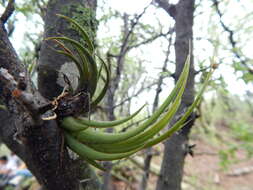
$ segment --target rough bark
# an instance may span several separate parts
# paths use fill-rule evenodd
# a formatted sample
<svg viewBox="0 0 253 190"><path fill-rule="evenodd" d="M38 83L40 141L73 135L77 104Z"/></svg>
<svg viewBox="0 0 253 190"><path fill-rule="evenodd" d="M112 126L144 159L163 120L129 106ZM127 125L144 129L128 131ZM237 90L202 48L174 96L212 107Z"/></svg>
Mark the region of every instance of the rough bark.
<svg viewBox="0 0 253 190"><path fill-rule="evenodd" d="M6 106L7 110L0 109L0 139L25 162L27 166L37 179L44 189L49 190L61 189L62 190L79 190L81 185L86 189L92 189L96 190L100 188L96 178L92 174L88 166L79 161L74 161L70 158L66 148L63 145L64 142L62 133L56 120L44 121L41 119L44 112L41 112L41 108L50 102L46 98L50 98L57 96L61 92L61 88L54 84L56 81L57 72L55 72L65 60L61 58L54 57L55 52L45 53L41 53L40 58L43 66L38 69L44 74L39 86L41 91L45 98L31 85L29 76L26 72L25 68L20 61L8 38L7 32L4 27L4 23L6 20L1 17L0 24L0 69L7 69L8 75L14 77L7 81L2 71L0 77L0 103ZM59 4L66 6L69 1L61 0L49 2L47 20L50 16L56 18L53 12L57 13L58 8L62 8ZM52 27L56 27L60 32L60 27L68 27L60 21L51 25L45 33L45 36L50 35L54 36ZM86 0L86 4L96 7L96 0ZM91 183L81 184L81 180L86 178ZM51 64L53 67L45 67ZM52 73L50 68L54 70ZM28 98L24 99L26 95ZM55 85L55 88L51 87Z"/></svg>
<svg viewBox="0 0 253 190"><path fill-rule="evenodd" d="M57 36L60 34L63 34L69 37L73 38L78 39L78 34L71 28L69 23L62 19L56 16L56 14L61 14L72 17L78 15L78 17L83 17L83 19L96 19L94 18L89 18L90 15L87 15L89 11L96 11L96 0L78 0L74 1L70 0L51 0L48 4L45 18L44 20L45 24L44 39L48 37ZM42 95L47 98L51 99L58 96L62 91L63 87L58 81L62 73L59 72L61 66L71 61L62 55L56 53L52 48L56 48L55 43L48 41L43 41L41 47L39 62L38 73L38 83L39 89ZM97 32L94 30L97 26L92 26L94 21L85 20L84 27L91 28L93 33Z"/></svg>
<svg viewBox="0 0 253 190"><path fill-rule="evenodd" d="M28 167L44 187L44 188L49 190L58 189L77 189L78 183L75 179L69 166L71 161L68 156L66 149L62 150L61 148L62 140L62 136L55 120L45 122L33 118L31 111L27 106L13 97L12 98L13 89L10 89L10 85L4 81L2 75L0 78L0 96L1 100L9 110L1 110L0 113L1 124L0 129L0 134L1 138L6 145L26 162ZM13 80L18 81L20 80L20 73L24 73L24 68L20 62L9 40L6 32L2 23L0 23L0 68L7 69L14 78ZM31 94L34 100L39 99L36 103L39 108L40 104L47 101L34 91L30 91ZM27 78L24 82L28 84ZM63 180L67 183L62 183ZM26 89L24 92L28 93Z"/></svg>
<svg viewBox="0 0 253 190"><path fill-rule="evenodd" d="M160 175L158 180L156 190L180 190L183 173L184 159L187 154L188 146L187 144L188 140L188 135L193 124L194 120L194 113L188 119L188 121L191 120L179 133L173 135L170 139L165 142L165 148L163 160ZM180 0L177 5L172 5L167 2L169 1L163 1L157 0L156 2L171 16L175 19L175 27L176 37L175 44L176 60L176 64L175 79L177 80L179 77L185 62L187 56L189 52L189 42L192 48L192 39L193 31L192 33L193 19L194 8L195 0ZM182 103L180 109L177 114L178 115L174 118L178 118L187 107L193 102L194 98L194 77L193 56L191 56L191 63L190 74L185 92L182 99Z"/></svg>
<svg viewBox="0 0 253 190"><path fill-rule="evenodd" d="M12 77L18 78L19 74L20 73L24 72L24 68L22 66L20 61L18 60L17 55L8 38L6 30L5 30L2 22L0 20L0 68L4 68L10 71L10 73L14 76ZM6 110L0 109L0 122L1 120L0 132L1 140L6 143L7 142L9 146L13 147L13 151L17 152L18 150L22 150L22 146L20 145L15 141L12 138L16 130L15 124L14 120L18 120L18 116L17 115L13 116L8 112ZM6 103L12 105L13 103L12 99L7 97L5 99L3 96L4 85L2 81L0 79L0 89L1 103ZM25 152L24 151L20 151L20 155L24 156ZM13 112L15 112L14 109L17 108L13 106ZM17 117L17 119L14 118Z"/></svg>
<svg viewBox="0 0 253 190"><path fill-rule="evenodd" d="M44 20L45 24L44 38L55 36L62 34L74 39L79 40L80 36L71 28L69 23L62 19L56 16L56 14L62 14L70 17L74 17L89 33L90 37L94 38L96 31L96 20L95 15L97 4L97 0L77 0L73 2L72 0L51 0L48 4ZM60 70L63 65L70 62L66 57L55 53L50 47L56 48L53 43L43 40L39 57L38 78L38 85L40 93L46 98L51 99L58 96L62 92L63 88L62 84L59 84L59 78L62 78ZM80 179L81 185L84 189L93 189L95 190L100 189L101 185L96 175L89 166L88 164L81 161L77 161L73 167L77 178ZM89 111L88 106L83 108L83 111ZM68 67L69 71L74 68Z"/></svg>

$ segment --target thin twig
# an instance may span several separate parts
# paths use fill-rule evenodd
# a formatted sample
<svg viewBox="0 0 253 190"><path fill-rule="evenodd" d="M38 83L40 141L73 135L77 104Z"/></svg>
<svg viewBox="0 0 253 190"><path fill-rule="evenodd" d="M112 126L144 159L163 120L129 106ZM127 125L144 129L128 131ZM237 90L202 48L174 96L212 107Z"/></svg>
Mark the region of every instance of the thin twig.
<svg viewBox="0 0 253 190"><path fill-rule="evenodd" d="M232 30L223 22L222 17L223 15L219 8L219 2L216 0L211 0L213 1L213 5L215 8L217 13L220 18L220 23L222 27L229 35L229 37L228 38L230 43L232 47L232 52L234 53L235 57L239 59L241 63L245 66L250 73L253 74L253 70L249 67L247 63L248 59L242 58L242 57L236 50L237 41L234 39L234 35L235 35L234 31Z"/></svg>
<svg viewBox="0 0 253 190"><path fill-rule="evenodd" d="M110 94L115 94L115 92L118 88L119 84L119 82L123 68L124 64L124 59L128 50L128 48L129 40L134 31L135 28L141 18L145 13L150 4L144 8L142 12L133 19L130 21L131 25L129 28L128 24L129 20L128 19L128 15L126 14L125 13L123 17L124 25L124 31L122 44L120 48L120 51L118 55L116 55L117 61L116 74L114 78L112 79L111 79L109 91L112 93ZM110 53L107 54L110 55ZM111 55L110 57L112 57Z"/></svg>
<svg viewBox="0 0 253 190"><path fill-rule="evenodd" d="M131 23L132 23L131 26L131 27L126 36L123 42L121 49L121 51L125 51L124 50L126 51L127 49L126 47L128 43L127 43L129 39L129 38L133 32L133 31L135 27L139 22L140 18L144 15L147 9L150 5L151 4L148 4L139 15L137 15Z"/></svg>
<svg viewBox="0 0 253 190"><path fill-rule="evenodd" d="M209 69L213 67L211 66L207 66L209 67L205 67L199 70L194 72L195 75L199 75L198 74L208 70L211 70Z"/></svg>
<svg viewBox="0 0 253 190"><path fill-rule="evenodd" d="M161 37L166 37L168 35L173 33L174 32L174 28L171 28L167 31L169 32L164 33L162 32L155 35L145 40L134 45L133 45L127 47L127 51L128 51L134 48L138 48L140 46L145 45L152 42L157 39Z"/></svg>
<svg viewBox="0 0 253 190"><path fill-rule="evenodd" d="M118 107L122 105L126 102L131 101L132 98L136 97L143 92L144 89L148 89L156 85L157 83L157 81L155 81L155 82L150 84L146 86L141 86L140 89L134 94L130 96L132 97L129 97L123 100L118 104L114 106L114 108ZM165 78L164 75L163 78Z"/></svg>

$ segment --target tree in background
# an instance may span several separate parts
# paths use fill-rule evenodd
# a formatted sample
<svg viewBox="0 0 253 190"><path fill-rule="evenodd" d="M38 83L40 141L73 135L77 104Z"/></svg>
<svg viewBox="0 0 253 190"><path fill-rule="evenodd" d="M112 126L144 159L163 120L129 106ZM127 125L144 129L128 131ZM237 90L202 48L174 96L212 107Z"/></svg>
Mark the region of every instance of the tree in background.
<svg viewBox="0 0 253 190"><path fill-rule="evenodd" d="M181 183L183 175L184 158L188 154L189 148L188 141L188 137L190 130L193 125L195 119L195 115L193 113L188 119L186 126L178 133L173 135L170 139L166 141L165 146L164 156L161 168L161 173L157 183L156 190L163 190L167 189L180 190L181 188ZM165 10L175 21L175 30L176 36L175 43L176 65L176 70L174 76L176 82L181 72L184 65L184 61L189 51L189 46L193 47L193 18L195 2L194 0L181 0L176 4L171 4L167 1L160 0L156 0L159 6ZM193 63L193 59L191 59L191 69L189 79L187 85L186 91L184 93L180 110L178 112L178 116L175 116L175 118L179 118L187 107L191 105L194 99L194 78L195 74Z"/></svg>

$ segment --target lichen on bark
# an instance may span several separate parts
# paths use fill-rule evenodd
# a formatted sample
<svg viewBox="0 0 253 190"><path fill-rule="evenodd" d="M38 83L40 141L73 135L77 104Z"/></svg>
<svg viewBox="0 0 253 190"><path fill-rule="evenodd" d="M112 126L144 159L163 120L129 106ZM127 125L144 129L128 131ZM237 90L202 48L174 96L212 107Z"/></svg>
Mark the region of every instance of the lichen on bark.
<svg viewBox="0 0 253 190"><path fill-rule="evenodd" d="M87 7L86 3L80 0L74 2L69 0L63 3L64 2L54 0L49 2L47 12L45 19L45 29L44 38L60 35L65 35L70 38L80 41L81 37L73 28L71 24L65 20L56 16L56 14L61 14L72 18L84 27L91 38L94 42L95 40L97 25L95 10L93 8ZM63 87L56 82L60 77L60 71L63 65L72 61L62 55L57 54L51 49L49 47L57 48L54 43L50 42L43 42L42 45L40 55L38 73L38 85L41 92L43 96L47 98L52 99L58 95L62 92Z"/></svg>
<svg viewBox="0 0 253 190"><path fill-rule="evenodd" d="M96 32L98 27L98 21L96 18L96 13L92 8L86 7L82 5L76 3L72 3L71 5L67 7L63 7L62 12L62 14L67 15L71 12L72 13L71 17L81 25L86 31L91 39L94 41L96 36ZM70 26L71 30L73 26L71 24Z"/></svg>

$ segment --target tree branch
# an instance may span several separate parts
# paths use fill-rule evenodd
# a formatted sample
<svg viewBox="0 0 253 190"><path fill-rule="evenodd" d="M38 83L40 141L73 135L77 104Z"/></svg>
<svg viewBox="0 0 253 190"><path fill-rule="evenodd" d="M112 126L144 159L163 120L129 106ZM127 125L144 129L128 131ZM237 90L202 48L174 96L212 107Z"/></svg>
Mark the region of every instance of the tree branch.
<svg viewBox="0 0 253 190"><path fill-rule="evenodd" d="M220 18L220 23L223 29L227 32L229 36L228 37L230 43L232 47L232 52L234 53L235 57L239 59L241 63L245 66L250 73L253 74L253 70L251 69L247 63L248 59L243 59L241 55L235 50L236 48L237 42L234 38L234 34L235 35L233 30L232 30L223 22L222 17L223 15L219 8L219 2L216 0L211 0L213 1L213 5L215 8L217 13Z"/></svg>
<svg viewBox="0 0 253 190"><path fill-rule="evenodd" d="M15 4L15 0L9 0L8 4L4 12L1 16L0 19L3 24L5 24L8 20L10 16L11 16L15 9L14 4Z"/></svg>
<svg viewBox="0 0 253 190"><path fill-rule="evenodd" d="M172 4L170 4L168 0L154 0L158 5L158 6L162 8L174 19L175 19L176 13L176 6Z"/></svg>
<svg viewBox="0 0 253 190"><path fill-rule="evenodd" d="M214 66L207 66L209 67L205 67L201 69L194 72L195 75L197 75L202 72L204 72L208 70ZM218 68L218 65L217 66Z"/></svg>
<svg viewBox="0 0 253 190"><path fill-rule="evenodd" d="M150 43L155 40L159 38L160 37L166 37L168 35L173 33L174 32L174 28L172 28L166 33L162 33L162 32L151 37L150 38L138 43L134 45L129 46L127 47L127 51L128 51L134 48L138 48L140 46Z"/></svg>
<svg viewBox="0 0 253 190"><path fill-rule="evenodd" d="M127 43L128 45L129 38L133 32L133 31L135 27L138 23L140 19L145 13L147 9L150 5L150 4L146 6L141 13L134 18L131 22L131 26L129 31L127 32L122 44L121 49L121 53L119 54L123 54L122 53L127 51L128 47L127 49Z"/></svg>
<svg viewBox="0 0 253 190"><path fill-rule="evenodd" d="M42 105L46 100L40 96L38 92L34 89L26 88L25 84L29 84L29 78L24 78L25 69L18 57L12 45L9 40L7 33L4 27L4 23L0 20L0 66L1 70L0 85L0 97L1 103L4 103L8 110L0 110L0 119L1 123L0 128L0 137L6 145L22 159L24 160L28 168L36 177L41 184L48 190L52 190L56 189L67 190L71 189L76 190L78 187L78 180L75 175L72 174L76 172L71 167L72 160L69 158L66 148L62 149L63 140L62 139L62 134L55 120L38 122L33 118L41 116L39 115L35 116L37 112L37 106ZM35 113L30 113L34 111L35 109Z"/></svg>
<svg viewBox="0 0 253 190"><path fill-rule="evenodd" d="M154 82L146 86L142 85L137 92L133 94L129 97L123 100L118 104L114 106L114 110L117 106L118 107L129 101L131 101L132 98L136 97L143 92L144 89L150 88L157 84L157 80L156 82ZM163 78L165 78L164 76Z"/></svg>
<svg viewBox="0 0 253 190"><path fill-rule="evenodd" d="M110 88L111 94L114 94L118 87L119 81L123 68L123 64L125 56L128 50L128 45L130 36L133 34L134 29L138 23L140 19L145 13L150 4L149 5L145 7L143 11L132 20L131 21L131 25L129 29L128 25L128 21L129 23L128 16L126 13L123 17L124 23L124 31L122 44L120 48L120 52L118 56L117 54L117 60L116 75L112 80L111 78L111 83Z"/></svg>

